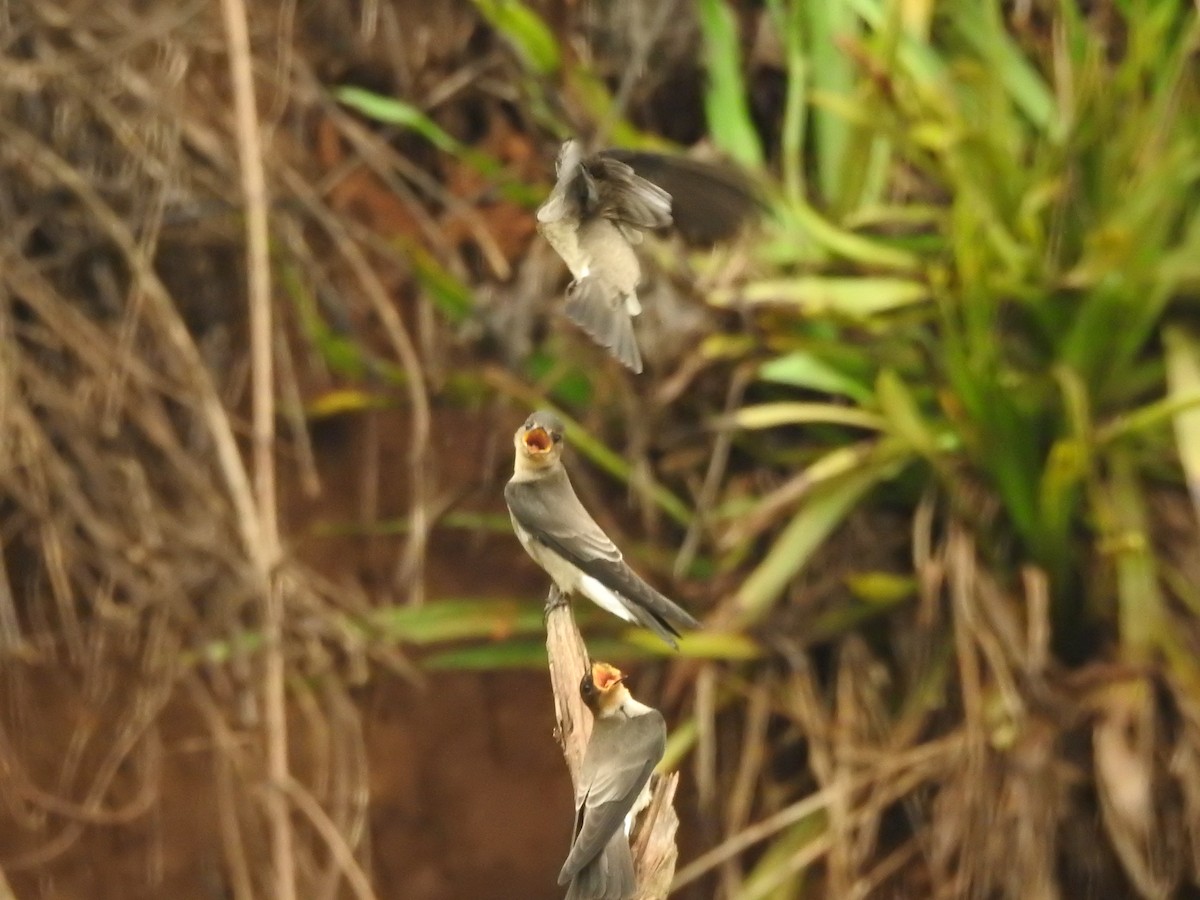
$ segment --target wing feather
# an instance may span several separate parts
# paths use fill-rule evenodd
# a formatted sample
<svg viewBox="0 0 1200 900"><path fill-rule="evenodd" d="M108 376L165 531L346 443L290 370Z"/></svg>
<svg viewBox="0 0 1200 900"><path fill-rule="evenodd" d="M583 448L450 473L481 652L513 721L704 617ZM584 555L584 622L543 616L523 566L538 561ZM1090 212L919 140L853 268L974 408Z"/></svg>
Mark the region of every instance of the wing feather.
<svg viewBox="0 0 1200 900"><path fill-rule="evenodd" d="M652 711L630 719L597 719L581 769L575 840L559 875L559 883L564 884L601 853L617 831L636 802L665 749L665 723L660 713ZM626 765L615 765L616 760L629 760Z"/></svg>

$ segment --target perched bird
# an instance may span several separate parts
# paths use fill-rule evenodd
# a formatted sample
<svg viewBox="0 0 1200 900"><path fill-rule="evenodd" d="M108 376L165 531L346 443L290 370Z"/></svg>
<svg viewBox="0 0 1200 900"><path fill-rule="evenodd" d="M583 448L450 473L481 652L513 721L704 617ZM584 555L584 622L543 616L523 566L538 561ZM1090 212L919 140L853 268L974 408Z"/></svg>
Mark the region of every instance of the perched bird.
<svg viewBox="0 0 1200 900"><path fill-rule="evenodd" d="M569 140L563 144L557 162L557 181L550 195L537 211L538 229L568 266L574 279L567 292L566 315L634 372L644 369L630 318L642 312L636 290L641 279L640 263L631 245L641 242L642 232L671 224L671 197L667 192L635 174L628 164L601 156L585 160L580 142Z"/></svg>
<svg viewBox="0 0 1200 900"><path fill-rule="evenodd" d="M613 666L596 661L580 682L581 697L595 715L593 731L582 762L576 793L576 809L573 844L557 879L560 885L570 884L565 900L629 900L637 887L628 837L633 811L645 804L640 802L653 770L664 754L666 735L665 721L658 711L635 700L623 683L626 677Z"/></svg>
<svg viewBox="0 0 1200 900"><path fill-rule="evenodd" d="M642 580L624 561L621 553L579 501L561 461L563 449L563 424L553 413L542 411L530 415L514 435L515 453L514 474L505 487L505 497L515 532L528 553L551 577L563 595L581 594L625 621L647 627L674 648L681 627L698 628L699 624L690 614Z"/></svg>
<svg viewBox="0 0 1200 900"><path fill-rule="evenodd" d="M731 236L759 203L744 176L727 166L647 152L610 149L586 158L579 141L569 140L562 145L556 165L557 181L550 195L537 212L538 229L568 266L574 279L567 292L566 315L634 372L642 372L642 361L631 320L642 311L637 292L642 269L632 246L641 242L644 231L667 228L673 221L685 240L707 244Z"/></svg>

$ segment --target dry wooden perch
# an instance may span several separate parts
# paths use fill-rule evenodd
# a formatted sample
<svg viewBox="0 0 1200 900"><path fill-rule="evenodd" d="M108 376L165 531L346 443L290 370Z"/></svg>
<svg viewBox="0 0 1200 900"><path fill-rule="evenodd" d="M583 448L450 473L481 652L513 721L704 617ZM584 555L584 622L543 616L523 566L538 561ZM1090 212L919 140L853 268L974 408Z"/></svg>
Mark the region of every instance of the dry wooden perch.
<svg viewBox="0 0 1200 900"><path fill-rule="evenodd" d="M580 683L591 663L569 602L552 586L546 602L547 649L550 675L554 696L558 739L569 769L573 786L577 785L579 772L592 727L592 715L583 702L579 690ZM631 845L638 885L634 900L665 900L673 878L678 855L675 836L680 821L672 804L678 781L678 773L665 776L653 776L651 800L636 825Z"/></svg>

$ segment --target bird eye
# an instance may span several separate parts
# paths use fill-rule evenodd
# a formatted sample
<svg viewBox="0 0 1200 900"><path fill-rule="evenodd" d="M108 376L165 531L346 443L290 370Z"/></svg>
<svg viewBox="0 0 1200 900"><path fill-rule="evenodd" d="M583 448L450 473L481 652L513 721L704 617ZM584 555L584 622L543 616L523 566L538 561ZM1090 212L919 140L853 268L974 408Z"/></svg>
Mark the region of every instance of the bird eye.
<svg viewBox="0 0 1200 900"><path fill-rule="evenodd" d="M553 433L552 436L554 443L561 443L562 439L562 435L558 433Z"/></svg>

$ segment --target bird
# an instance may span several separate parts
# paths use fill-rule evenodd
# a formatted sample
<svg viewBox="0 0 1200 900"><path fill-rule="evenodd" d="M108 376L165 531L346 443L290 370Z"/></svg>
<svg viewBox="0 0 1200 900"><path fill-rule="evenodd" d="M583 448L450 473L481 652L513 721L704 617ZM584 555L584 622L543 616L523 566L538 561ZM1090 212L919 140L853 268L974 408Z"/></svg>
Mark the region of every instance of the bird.
<svg viewBox="0 0 1200 900"><path fill-rule="evenodd" d="M536 210L537 227L574 276L567 294L566 315L636 374L643 371L643 361L633 332L632 317L642 312L636 291L641 278L640 264L632 245L642 242L642 232L671 224L671 197L665 190L636 175L626 162L601 156L585 159L580 142L572 139L562 144L556 165L557 180L547 200Z"/></svg>
<svg viewBox="0 0 1200 900"><path fill-rule="evenodd" d="M574 278L567 291L566 315L636 374L644 370L631 319L643 310L636 291L641 280L641 266L633 247L641 242L645 231L665 229L673 224L686 241L707 245L732 236L759 203L748 180L733 167L651 152L609 148L586 158L579 140L569 139L562 144L556 163L556 184L536 214L538 229L565 263Z"/></svg>
<svg viewBox="0 0 1200 900"><path fill-rule="evenodd" d="M671 196L671 230L680 235L688 245L709 246L733 238L743 225L765 209L762 199L749 178L739 169L725 162L699 160L677 155L620 148L600 150L599 157L624 163L633 169L635 174L664 190Z"/></svg>
<svg viewBox="0 0 1200 900"><path fill-rule="evenodd" d="M633 814L645 804L645 791L654 768L665 754L666 724L660 712L634 699L624 683L626 677L617 667L595 661L581 679L580 695L594 715L594 725L579 773L572 846L558 876L558 885L570 885L565 900L628 900L635 894L636 880L629 840Z"/></svg>
<svg viewBox="0 0 1200 900"><path fill-rule="evenodd" d="M553 412L539 411L530 415L514 434L515 458L514 473L503 490L515 533L528 554L551 578L563 595L580 594L627 622L645 627L676 649L681 628L700 628L696 619L637 575L624 560L622 554L579 501L562 462L564 424Z"/></svg>

